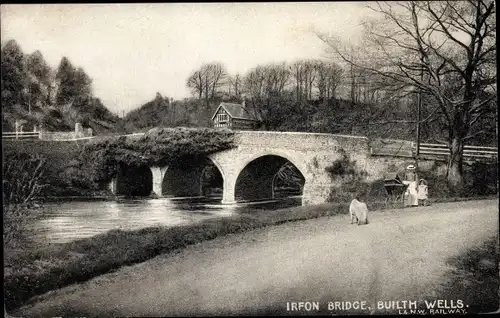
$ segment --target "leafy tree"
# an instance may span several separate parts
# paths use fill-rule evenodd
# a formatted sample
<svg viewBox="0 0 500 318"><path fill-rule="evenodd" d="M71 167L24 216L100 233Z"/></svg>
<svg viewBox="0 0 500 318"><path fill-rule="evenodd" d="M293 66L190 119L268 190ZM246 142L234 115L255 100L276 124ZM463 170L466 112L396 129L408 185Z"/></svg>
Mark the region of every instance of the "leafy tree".
<svg viewBox="0 0 500 318"><path fill-rule="evenodd" d="M75 92L76 96L77 97L85 99L92 96L92 81L90 78L80 66L73 75L75 76L74 81L75 88L76 94Z"/></svg>
<svg viewBox="0 0 500 318"><path fill-rule="evenodd" d="M38 50L26 57L26 66L27 76L26 80L27 84L28 103L31 105L50 104L50 96L52 83L51 70L44 58L41 52Z"/></svg>
<svg viewBox="0 0 500 318"><path fill-rule="evenodd" d="M61 107L64 105L69 106L82 111L86 111L90 106L93 95L92 92L92 81L90 78L81 67L75 68L67 58L63 57L61 61L56 75L56 79L59 84L56 99L57 104Z"/></svg>
<svg viewBox="0 0 500 318"><path fill-rule="evenodd" d="M23 90L25 86L26 67L24 61L24 55L18 43L14 40L10 40L2 47L1 54L1 87L2 107L9 107L16 104L21 104L23 100Z"/></svg>
<svg viewBox="0 0 500 318"><path fill-rule="evenodd" d="M75 97L77 94L75 84L75 76L76 70L71 63L67 57L62 57L61 61L57 70L56 77L58 84L58 90L56 96L56 104L61 105L67 104L73 102Z"/></svg>
<svg viewBox="0 0 500 318"><path fill-rule="evenodd" d="M41 83L47 84L50 82L50 78L51 68L49 67L42 54L39 50L38 50L30 54L26 58L26 63L27 71L36 77Z"/></svg>

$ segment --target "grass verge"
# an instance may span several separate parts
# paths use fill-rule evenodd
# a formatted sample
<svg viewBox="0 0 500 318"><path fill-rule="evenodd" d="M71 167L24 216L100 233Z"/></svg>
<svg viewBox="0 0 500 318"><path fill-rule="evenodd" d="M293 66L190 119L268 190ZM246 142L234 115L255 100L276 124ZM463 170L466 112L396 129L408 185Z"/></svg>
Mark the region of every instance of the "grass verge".
<svg viewBox="0 0 500 318"><path fill-rule="evenodd" d="M4 245L4 297L7 310L15 309L26 303L30 298L70 284L86 281L92 278L115 270L123 266L145 261L158 255L221 236L289 222L348 213L348 203L339 203L294 207L271 211L267 210L260 210L224 218L210 219L192 225L169 227L151 227L133 231L113 230L106 233L60 245L52 245L35 249L23 248L12 239ZM386 205L381 202L368 202L369 211L382 210ZM4 238L6 229L4 223Z"/></svg>
<svg viewBox="0 0 500 318"><path fill-rule="evenodd" d="M498 310L500 293L499 286L500 282L499 275L499 267L500 253L498 243L498 236L491 238L482 245L468 251L456 257L449 259L448 263L452 268L447 276L449 278L442 284L438 299L461 299L467 307L467 314L477 314L493 312Z"/></svg>

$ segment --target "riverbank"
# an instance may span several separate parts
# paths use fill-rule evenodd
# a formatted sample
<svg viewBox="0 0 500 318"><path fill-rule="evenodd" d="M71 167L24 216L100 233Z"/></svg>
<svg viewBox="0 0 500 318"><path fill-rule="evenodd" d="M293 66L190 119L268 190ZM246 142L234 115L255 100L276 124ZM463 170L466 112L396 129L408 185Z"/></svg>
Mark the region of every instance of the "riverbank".
<svg viewBox="0 0 500 318"><path fill-rule="evenodd" d="M467 277L467 281L478 295L494 295L498 289L498 277L493 248L491 237L498 237L498 199L491 200L449 203L409 209L386 210L382 213L372 213L371 223L367 226L350 225L348 215L339 215L283 224L225 236L164 254L142 263L123 267L115 272L97 277L82 284L76 284L33 298L29 304L11 312L16 316L31 317L66 316L105 317L118 316L193 316L318 314L315 312L286 312L286 302L296 300L318 301L323 312L318 313L327 315L366 312L328 311L326 305L330 301L344 301L365 300L370 304L385 300L413 300L417 301L442 299L463 301L468 313L484 312L498 304L498 299L486 298L480 303L469 296L471 289L463 290L463 279L449 273L451 269L459 267L456 263L447 264L449 259L457 258L462 263L473 263L472 269L477 269L477 263L489 269ZM442 284L449 282L450 289L442 290ZM483 284L488 278L491 284ZM478 248L484 251L479 255Z"/></svg>
<svg viewBox="0 0 500 318"><path fill-rule="evenodd" d="M8 310L18 307L34 296L74 283L86 281L91 278L117 269L123 266L145 261L158 255L221 236L288 222L348 213L348 203L295 207L272 211L259 211L218 219L209 219L197 224L186 226L146 228L134 231L113 230L90 238L59 245L51 245L34 250L25 248L19 245L5 245L4 270L4 285L6 306ZM384 208L384 204L379 202L368 203L370 211L380 210Z"/></svg>
<svg viewBox="0 0 500 318"><path fill-rule="evenodd" d="M256 212L251 214L238 215L219 219L206 220L200 223L187 226L163 227L152 227L134 231L112 230L106 233L89 238L58 245L51 245L33 250L24 248L16 243L12 248L6 245L4 263L4 285L6 306L8 310L18 307L31 297L74 283L86 281L91 278L114 270L122 266L141 262L167 252L223 235L240 232L280 223L343 213L346 209L346 204L325 204L320 206L287 208L281 210Z"/></svg>

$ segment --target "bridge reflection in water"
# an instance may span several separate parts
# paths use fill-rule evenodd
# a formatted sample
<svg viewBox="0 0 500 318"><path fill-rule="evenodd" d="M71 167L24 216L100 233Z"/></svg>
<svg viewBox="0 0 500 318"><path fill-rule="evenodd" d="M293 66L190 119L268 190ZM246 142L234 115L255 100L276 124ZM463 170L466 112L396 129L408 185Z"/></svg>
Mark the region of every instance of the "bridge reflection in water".
<svg viewBox="0 0 500 318"><path fill-rule="evenodd" d="M234 215L248 213L258 210L273 210L286 207L301 205L301 196L284 199L241 203L230 205L221 205L220 200L207 198L181 198L171 199L167 198L153 199L118 199L114 201L78 201L46 203L46 210L27 226L30 234L30 239L33 245L43 244L64 243L79 239L93 236L113 229L132 230L155 226L172 226L193 224L208 219L228 217Z"/></svg>

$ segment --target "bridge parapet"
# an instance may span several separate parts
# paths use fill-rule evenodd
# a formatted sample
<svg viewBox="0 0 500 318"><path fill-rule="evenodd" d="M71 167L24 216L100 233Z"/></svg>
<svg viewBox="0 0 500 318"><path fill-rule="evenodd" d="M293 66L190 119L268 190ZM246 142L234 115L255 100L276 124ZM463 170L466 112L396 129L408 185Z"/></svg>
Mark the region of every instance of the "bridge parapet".
<svg viewBox="0 0 500 318"><path fill-rule="evenodd" d="M287 132L250 131L240 131L236 133L236 143L240 146L248 147L249 146L253 147L290 149L307 151L311 150L318 151L339 151L341 148L347 151L354 150L358 150L369 151L368 144L368 138L363 136L355 136L339 135L319 133Z"/></svg>

